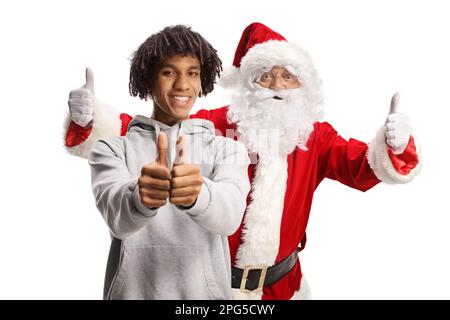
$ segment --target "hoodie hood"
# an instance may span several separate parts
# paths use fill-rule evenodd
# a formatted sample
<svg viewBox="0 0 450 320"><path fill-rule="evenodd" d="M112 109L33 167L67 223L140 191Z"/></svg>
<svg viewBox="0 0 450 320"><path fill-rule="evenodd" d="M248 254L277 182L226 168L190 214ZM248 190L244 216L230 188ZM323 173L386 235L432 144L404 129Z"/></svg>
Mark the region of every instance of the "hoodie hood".
<svg viewBox="0 0 450 320"><path fill-rule="evenodd" d="M160 132L165 132L168 139L168 160L169 169L171 169L174 163L179 162L178 153L176 150L176 143L180 135L183 135L184 147L184 157L186 161L192 163L195 157L200 156L190 152L192 150L196 150L199 148L194 144L203 144L207 145L213 141L215 137L215 129L213 123L207 120L201 119L188 119L171 126L162 123L154 119L139 115L136 115L128 125L127 135L132 135L136 134L141 135L149 135L154 136L155 142Z"/></svg>
<svg viewBox="0 0 450 320"><path fill-rule="evenodd" d="M180 131L184 134L189 135L200 134L215 135L215 129L213 123L207 120L201 119L191 119L185 120L172 126L167 125L158 121L154 119L139 115L136 115L130 122L128 126L127 132L140 132L145 131L158 133L162 131L168 134L173 131Z"/></svg>

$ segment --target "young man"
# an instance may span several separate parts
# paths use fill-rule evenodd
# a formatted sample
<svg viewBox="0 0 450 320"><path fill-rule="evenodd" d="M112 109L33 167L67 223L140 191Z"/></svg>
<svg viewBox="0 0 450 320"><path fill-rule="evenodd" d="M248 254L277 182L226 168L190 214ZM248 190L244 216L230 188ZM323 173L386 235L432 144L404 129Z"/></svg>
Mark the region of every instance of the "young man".
<svg viewBox="0 0 450 320"><path fill-rule="evenodd" d="M240 227L229 239L233 269L232 274L232 283L234 298L255 299L293 299L309 297L308 287L302 276L301 266L297 256L299 245L302 249L306 241L306 229L315 190L324 178L332 179L364 192L382 181L389 184L410 182L420 172L421 162L408 117L397 112L398 96L393 99L391 111L385 123L369 145L351 138L348 142L342 138L330 124L320 122L323 115L323 99L321 81L308 53L297 45L290 43L281 35L260 23L253 23L244 30L236 51L232 70L226 72L221 84L232 91L230 106L212 110L202 110L190 117L211 120L224 135L234 134L244 141L250 154L257 156L250 166L248 173L252 188L244 218ZM122 121L116 122L120 115L106 111L109 120L101 121L99 115L103 112L98 102L91 104L73 103L69 102L73 120L67 132L66 145L71 153L83 156L92 140L99 135L120 134L120 126L126 126L126 116L121 114ZM76 109L91 115L88 119L92 124L77 122Z"/></svg>
<svg viewBox="0 0 450 320"><path fill-rule="evenodd" d="M250 187L246 174L248 163L247 151L243 145L233 140L215 135L213 123L198 119L189 120L188 115L197 97L209 93L213 88L214 81L221 68L221 63L213 47L197 33L184 26L175 26L166 28L148 38L135 53L131 63L129 90L131 95L153 100L154 109L152 117L137 116L131 119L125 136L100 140L93 145L89 158L92 175L92 186L97 206L111 231L112 239L105 280L104 299L231 299L231 269L227 236L235 232L241 222L246 204L245 200Z"/></svg>

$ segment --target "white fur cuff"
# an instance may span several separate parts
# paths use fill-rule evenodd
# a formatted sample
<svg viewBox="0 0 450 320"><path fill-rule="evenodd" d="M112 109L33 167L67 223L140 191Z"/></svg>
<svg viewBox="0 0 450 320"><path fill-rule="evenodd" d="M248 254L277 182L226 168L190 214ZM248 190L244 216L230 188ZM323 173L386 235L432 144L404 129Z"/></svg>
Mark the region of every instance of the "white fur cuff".
<svg viewBox="0 0 450 320"><path fill-rule="evenodd" d="M385 183L392 184L402 184L410 182L420 172L422 164L419 144L416 138L414 136L414 141L419 158L419 162L415 168L411 170L409 174L405 175L398 173L392 164L392 163L388 154L384 126L379 129L376 136L369 145L367 155L369 164L378 179Z"/></svg>
<svg viewBox="0 0 450 320"><path fill-rule="evenodd" d="M93 107L94 111L93 118L93 127L89 136L85 141L78 145L73 147L66 147L66 149L70 154L87 159L92 146L97 141L109 137L120 136L122 125L119 112L95 98ZM70 123L70 114L68 114L64 124L64 132L63 137L65 146L65 139Z"/></svg>

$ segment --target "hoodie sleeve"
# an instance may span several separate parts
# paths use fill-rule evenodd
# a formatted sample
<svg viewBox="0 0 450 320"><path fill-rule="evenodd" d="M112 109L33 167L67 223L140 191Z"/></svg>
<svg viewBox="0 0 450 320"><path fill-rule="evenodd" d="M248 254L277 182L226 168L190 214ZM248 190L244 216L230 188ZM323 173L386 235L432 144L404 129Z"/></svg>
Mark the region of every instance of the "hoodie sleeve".
<svg viewBox="0 0 450 320"><path fill-rule="evenodd" d="M212 176L208 177L203 177L204 181L199 195L196 202L193 207L184 210L191 216L193 220L206 229L219 234L226 235L230 235L234 233L240 225L245 211L247 194L250 190L250 185L247 172L249 161L247 150L243 144L228 138L220 137L216 137L215 160Z"/></svg>
<svg viewBox="0 0 450 320"><path fill-rule="evenodd" d="M157 213L157 210L152 210L141 204L139 190L137 183L137 178L131 178L128 170L125 164L125 156L120 145L122 140L118 139L112 139L107 141L101 140L95 143L89 155L89 164L91 168L91 178L92 188L96 201L96 205L108 226L111 232L116 238L123 239L141 229L148 221L153 216Z"/></svg>

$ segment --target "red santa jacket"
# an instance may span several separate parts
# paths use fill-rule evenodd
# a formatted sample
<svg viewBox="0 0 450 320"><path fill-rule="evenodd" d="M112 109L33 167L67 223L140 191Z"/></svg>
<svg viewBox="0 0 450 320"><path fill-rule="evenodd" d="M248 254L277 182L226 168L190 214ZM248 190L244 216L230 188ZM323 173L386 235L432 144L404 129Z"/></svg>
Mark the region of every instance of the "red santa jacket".
<svg viewBox="0 0 450 320"><path fill-rule="evenodd" d="M279 217L275 217L278 221L279 228L271 231L274 239L273 243L278 246L276 257L274 263L281 261L292 253L299 245L305 235L314 193L317 187L324 178L336 180L350 187L363 191L370 189L381 181L389 183L402 183L407 182L415 176L419 169L419 156L412 136L405 152L400 155L394 155L385 142L384 133L380 132L370 145L353 139L347 141L338 135L331 125L326 123L315 123L307 145L308 151L297 149L287 157L287 168L286 191L284 195L284 205ZM290 299L300 288L302 274L299 259L293 269L285 276L272 286L266 286L263 290L262 299ZM202 118L213 122L217 130L224 135L228 129L234 129L234 125L228 123L226 115L228 108L223 107L215 110L201 110L190 118ZM76 147L88 138L91 133L92 128L83 128L71 121L66 136L66 146L70 148ZM242 229L247 228L255 228L259 226L245 225L245 217L240 228L229 239L231 258L233 265L237 264L238 249L243 247L247 244L243 240ZM125 114L120 114L121 123L120 134L124 135L132 117ZM250 164L248 171L250 181L254 187L255 164ZM260 230L263 234L271 229ZM246 201L250 204L250 196Z"/></svg>

